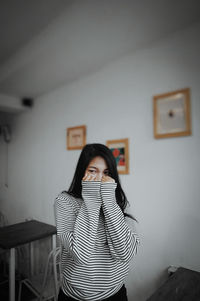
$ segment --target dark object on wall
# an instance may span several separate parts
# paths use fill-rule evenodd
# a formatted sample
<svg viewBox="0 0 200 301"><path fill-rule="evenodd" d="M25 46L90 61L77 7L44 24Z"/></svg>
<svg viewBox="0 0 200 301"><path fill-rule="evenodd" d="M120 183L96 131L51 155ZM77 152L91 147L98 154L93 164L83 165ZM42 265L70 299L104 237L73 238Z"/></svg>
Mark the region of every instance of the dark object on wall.
<svg viewBox="0 0 200 301"><path fill-rule="evenodd" d="M200 273L196 271L191 270L180 267L177 270L174 274L173 273L157 291L149 298L145 301L199 301L200 299Z"/></svg>
<svg viewBox="0 0 200 301"><path fill-rule="evenodd" d="M22 99L22 105L29 108L33 107L34 103L34 100L31 98L26 98L28 97Z"/></svg>
<svg viewBox="0 0 200 301"><path fill-rule="evenodd" d="M8 143L10 142L11 138L11 130L9 126L10 125L0 125L0 136L2 135L5 142Z"/></svg>

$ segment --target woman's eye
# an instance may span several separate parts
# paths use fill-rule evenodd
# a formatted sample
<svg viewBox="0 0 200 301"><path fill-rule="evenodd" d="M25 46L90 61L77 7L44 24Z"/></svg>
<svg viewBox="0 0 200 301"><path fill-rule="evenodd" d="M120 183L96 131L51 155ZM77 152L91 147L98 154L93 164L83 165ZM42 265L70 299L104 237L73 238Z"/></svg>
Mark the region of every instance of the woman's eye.
<svg viewBox="0 0 200 301"><path fill-rule="evenodd" d="M89 170L90 173L95 173L95 170Z"/></svg>
<svg viewBox="0 0 200 301"><path fill-rule="evenodd" d="M108 176L109 175L109 171L104 171L104 175Z"/></svg>

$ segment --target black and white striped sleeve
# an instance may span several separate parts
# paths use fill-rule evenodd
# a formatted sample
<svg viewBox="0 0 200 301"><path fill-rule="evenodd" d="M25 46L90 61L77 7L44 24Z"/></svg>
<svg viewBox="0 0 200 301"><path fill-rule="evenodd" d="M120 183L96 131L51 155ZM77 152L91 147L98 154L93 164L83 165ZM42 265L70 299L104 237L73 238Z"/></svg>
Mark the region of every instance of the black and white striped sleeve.
<svg viewBox="0 0 200 301"><path fill-rule="evenodd" d="M105 218L105 225L107 240L111 255L117 260L124 261L128 261L136 254L139 241L137 234L133 233L127 224L121 209L116 201L115 195L115 191L117 184L115 183L103 182L101 186L102 206Z"/></svg>
<svg viewBox="0 0 200 301"><path fill-rule="evenodd" d="M93 252L97 235L97 230L98 226L101 203L100 190L100 182L89 182L84 181L86 182L82 182L82 193L83 201L80 209L77 215L75 213L72 205L73 199L70 199L70 195L67 194L68 198L67 198L65 203L58 197L55 203L55 208L57 229L57 233L63 246L70 254L74 260L82 264L86 264L90 258L90 257Z"/></svg>

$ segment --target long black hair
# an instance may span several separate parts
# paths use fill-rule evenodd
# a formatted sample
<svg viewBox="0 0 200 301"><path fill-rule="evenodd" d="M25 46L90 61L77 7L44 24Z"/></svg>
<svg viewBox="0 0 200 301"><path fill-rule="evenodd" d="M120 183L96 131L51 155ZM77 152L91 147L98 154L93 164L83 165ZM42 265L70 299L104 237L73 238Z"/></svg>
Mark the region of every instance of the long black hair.
<svg viewBox="0 0 200 301"><path fill-rule="evenodd" d="M115 190L116 200L117 202L122 211L125 216L128 216L134 219L132 216L124 212L125 209L128 203L127 197L126 196L121 186L117 170L116 162L114 157L110 149L106 146L102 144L96 143L92 143L94 144L88 144L83 148L78 161L75 171L73 179L69 188L68 193L75 197L80 198L82 197L81 193L82 187L81 183L83 178L85 174L86 169L93 158L94 158L98 156L102 157L105 161L107 165L109 172L109 176L114 179L117 184L116 191Z"/></svg>

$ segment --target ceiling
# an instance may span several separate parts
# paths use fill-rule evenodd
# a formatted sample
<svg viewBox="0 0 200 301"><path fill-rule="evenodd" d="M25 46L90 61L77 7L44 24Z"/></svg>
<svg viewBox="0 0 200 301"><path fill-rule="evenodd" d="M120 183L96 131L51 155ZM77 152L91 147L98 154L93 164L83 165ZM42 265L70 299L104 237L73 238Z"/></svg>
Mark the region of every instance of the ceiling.
<svg viewBox="0 0 200 301"><path fill-rule="evenodd" d="M0 35L1 39L0 54L0 64L7 60L10 56L14 55L17 50L21 48L27 43L43 29L54 19L62 12L66 5L67 1L63 0L36 0L32 1L28 0L19 0L15 1L11 0L7 0L3 1L0 1Z"/></svg>
<svg viewBox="0 0 200 301"><path fill-rule="evenodd" d="M96 71L116 59L122 56L148 46L150 44L176 31L181 30L196 22L200 22L200 0L194 0L27 0L0 0L0 93L22 97L37 97L71 81Z"/></svg>

